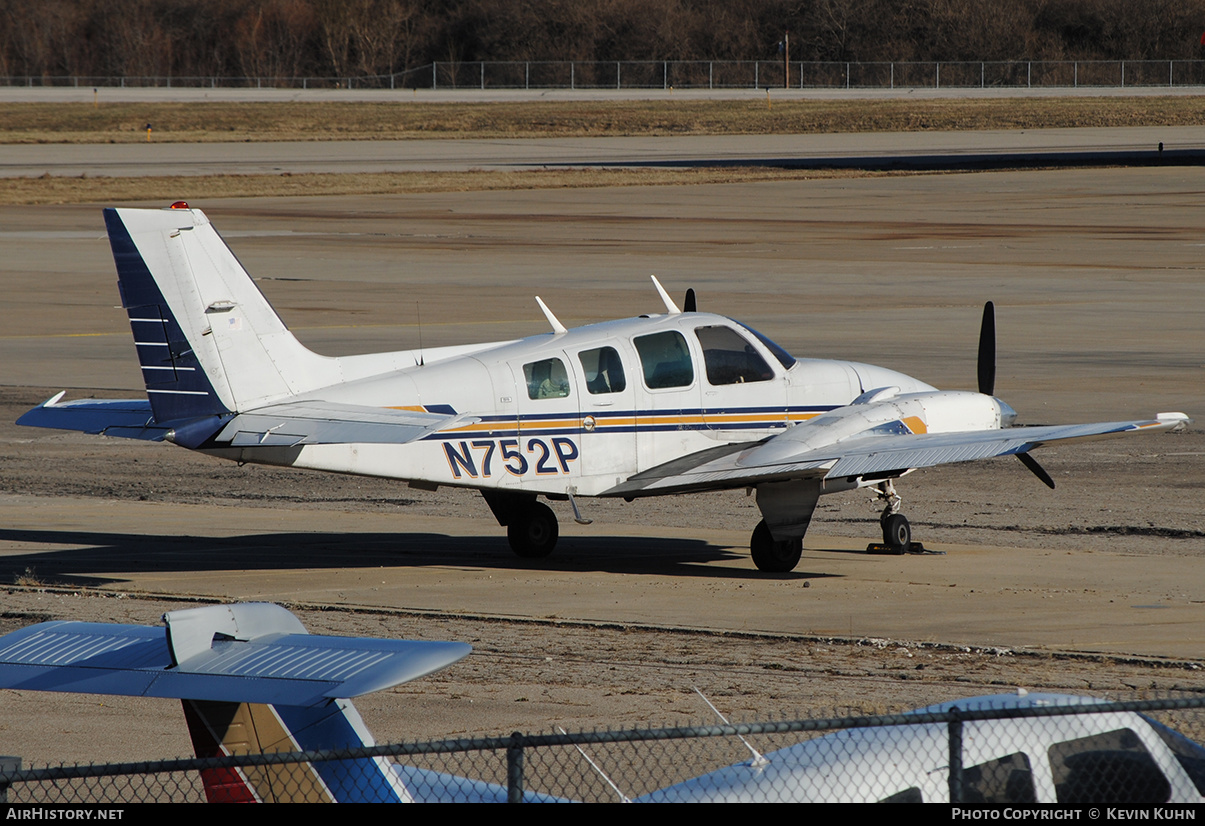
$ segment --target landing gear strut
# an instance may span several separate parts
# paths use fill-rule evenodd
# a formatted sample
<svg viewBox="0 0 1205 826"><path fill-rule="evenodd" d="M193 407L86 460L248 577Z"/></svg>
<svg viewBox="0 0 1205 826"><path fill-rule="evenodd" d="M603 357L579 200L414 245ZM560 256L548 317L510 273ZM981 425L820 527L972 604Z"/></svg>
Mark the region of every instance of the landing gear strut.
<svg viewBox="0 0 1205 826"><path fill-rule="evenodd" d="M774 540L764 520L761 520L753 532L750 544L751 556L757 568L761 571L779 573L789 572L795 568L801 558L802 550L802 538L780 541Z"/></svg>

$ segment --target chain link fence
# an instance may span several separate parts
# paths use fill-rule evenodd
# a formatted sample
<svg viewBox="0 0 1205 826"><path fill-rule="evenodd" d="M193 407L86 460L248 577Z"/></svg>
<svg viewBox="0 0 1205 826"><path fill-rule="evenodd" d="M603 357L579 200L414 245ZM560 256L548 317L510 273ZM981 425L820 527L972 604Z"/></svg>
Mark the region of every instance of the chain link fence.
<svg viewBox="0 0 1205 826"><path fill-rule="evenodd" d="M12 87L141 88L404 89L750 89L775 88L817 89L1070 88L1189 87L1205 85L1205 60L1132 61L813 62L762 60L758 61L619 61L437 62L398 73L356 77L180 77L12 76L0 78L0 85Z"/></svg>
<svg viewBox="0 0 1205 826"><path fill-rule="evenodd" d="M404 799L452 801L738 801L869 801L1142 806L1201 801L1205 791L1205 750L1195 742L1205 736L1204 696L1108 702L1036 694L1019 703L1007 697L977 699L904 714L818 718L730 725L531 735L386 745L352 751L299 753L17 770L0 766L0 785L10 804L105 804L236 800L241 778L253 778L268 800L307 801L329 794L340 800L374 800L368 768L387 760ZM332 787L329 771L320 780L316 765L339 762L343 780Z"/></svg>

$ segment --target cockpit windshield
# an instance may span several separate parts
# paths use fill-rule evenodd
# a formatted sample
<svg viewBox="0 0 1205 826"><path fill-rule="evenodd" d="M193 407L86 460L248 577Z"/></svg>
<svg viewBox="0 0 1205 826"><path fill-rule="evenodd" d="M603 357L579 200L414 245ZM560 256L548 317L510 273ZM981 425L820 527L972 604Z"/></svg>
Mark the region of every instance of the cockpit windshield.
<svg viewBox="0 0 1205 826"><path fill-rule="evenodd" d="M735 323L742 327L755 336L774 356L782 365L784 369L789 369L795 365L796 359L788 352L783 348L763 334L748 325L734 319L730 319Z"/></svg>

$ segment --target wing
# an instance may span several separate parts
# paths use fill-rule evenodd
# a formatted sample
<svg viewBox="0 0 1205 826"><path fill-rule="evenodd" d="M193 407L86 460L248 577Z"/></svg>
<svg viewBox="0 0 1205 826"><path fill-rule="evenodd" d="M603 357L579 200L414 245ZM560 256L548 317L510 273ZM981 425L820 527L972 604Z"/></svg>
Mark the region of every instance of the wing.
<svg viewBox="0 0 1205 826"><path fill-rule="evenodd" d="M1036 448L1055 443L1113 437L1134 433L1183 429L1191 420L1182 413L1161 413L1156 419L1069 425L1015 427L947 433L912 433L901 427L890 433L880 426L871 435L859 435L822 447L812 447L816 419L800 424L776 436L758 442L730 445L697 453L635 475L604 494L608 496L639 496L745 487L769 482L802 479L880 479L898 476L911 469L1025 453Z"/></svg>
<svg viewBox="0 0 1205 826"><path fill-rule="evenodd" d="M166 439L190 448L205 446L289 446L315 444L357 443L369 444L404 443L417 440L433 431L454 424L472 424L477 418L421 409L398 409L334 403L314 400L279 403L237 414L166 422L156 422L148 400L81 400L62 402L62 392L17 419L19 425L78 431L94 434L159 441Z"/></svg>

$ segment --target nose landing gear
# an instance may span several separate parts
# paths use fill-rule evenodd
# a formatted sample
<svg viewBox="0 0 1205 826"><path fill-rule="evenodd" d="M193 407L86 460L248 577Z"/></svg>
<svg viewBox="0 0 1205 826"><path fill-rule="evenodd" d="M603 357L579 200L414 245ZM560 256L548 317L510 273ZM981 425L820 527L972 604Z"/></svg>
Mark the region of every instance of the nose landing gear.
<svg viewBox="0 0 1205 826"><path fill-rule="evenodd" d="M877 485L877 497L887 503L880 517L883 541L882 545L873 543L866 548L869 553L879 554L900 555L912 552L921 552L925 549L922 544L912 542L912 531L908 519L899 511L902 501L896 492L892 480L886 480Z"/></svg>

